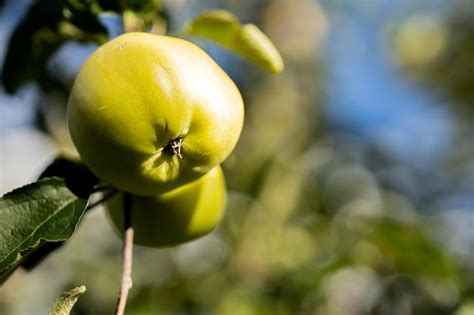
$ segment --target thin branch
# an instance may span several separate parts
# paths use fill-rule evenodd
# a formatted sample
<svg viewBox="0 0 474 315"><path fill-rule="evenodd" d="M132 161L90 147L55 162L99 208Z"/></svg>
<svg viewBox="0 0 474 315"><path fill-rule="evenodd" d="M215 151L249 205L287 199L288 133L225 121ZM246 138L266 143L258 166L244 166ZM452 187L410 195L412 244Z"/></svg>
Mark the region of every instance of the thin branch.
<svg viewBox="0 0 474 315"><path fill-rule="evenodd" d="M91 191L91 193L102 192L108 190L113 189L113 187L109 185L99 185L101 184L94 186Z"/></svg>
<svg viewBox="0 0 474 315"><path fill-rule="evenodd" d="M106 193L104 193L103 197L97 201L89 205L86 209L86 211L88 211L94 208L100 204L106 201L116 194L117 192L117 190L116 189L112 189Z"/></svg>
<svg viewBox="0 0 474 315"><path fill-rule="evenodd" d="M122 280L121 287L117 303L116 310L116 315L123 315L125 310L128 294L129 291L132 286L132 272L133 250L133 239L134 233L132 225L131 214L131 195L127 193L124 193L124 240L123 253L122 276Z"/></svg>

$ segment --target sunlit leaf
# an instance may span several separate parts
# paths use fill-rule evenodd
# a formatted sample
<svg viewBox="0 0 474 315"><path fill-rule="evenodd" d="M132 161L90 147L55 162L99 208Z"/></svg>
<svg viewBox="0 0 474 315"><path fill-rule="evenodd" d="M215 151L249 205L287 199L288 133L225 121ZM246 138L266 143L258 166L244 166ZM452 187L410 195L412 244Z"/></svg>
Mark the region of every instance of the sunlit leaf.
<svg viewBox="0 0 474 315"><path fill-rule="evenodd" d="M53 305L48 314L51 315L69 315L73 307L77 301L80 296L86 291L86 287L83 285L80 286L67 291L62 294L54 301Z"/></svg>
<svg viewBox="0 0 474 315"><path fill-rule="evenodd" d="M267 36L256 26L252 24L241 25L238 19L230 13L224 10L211 10L203 13L187 24L185 32L190 35L205 38L214 42L242 56L256 64L271 72L276 73L283 71L284 65L281 55Z"/></svg>
<svg viewBox="0 0 474 315"><path fill-rule="evenodd" d="M213 41L226 47L232 45L233 38L241 27L239 20L234 15L227 11L223 10L214 10L205 12L198 16L192 21L187 24L186 31L190 35L203 37Z"/></svg>

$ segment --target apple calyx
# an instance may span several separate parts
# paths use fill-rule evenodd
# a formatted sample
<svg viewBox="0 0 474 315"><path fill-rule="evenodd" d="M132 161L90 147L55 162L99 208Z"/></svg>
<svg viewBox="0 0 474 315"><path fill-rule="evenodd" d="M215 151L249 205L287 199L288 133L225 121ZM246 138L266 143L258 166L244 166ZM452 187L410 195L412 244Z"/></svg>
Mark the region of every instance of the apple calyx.
<svg viewBox="0 0 474 315"><path fill-rule="evenodd" d="M177 137L177 138L170 140L164 148L163 151L168 154L171 155L175 155L177 154L179 158L182 158L181 151L181 147L183 140L183 138L181 137Z"/></svg>

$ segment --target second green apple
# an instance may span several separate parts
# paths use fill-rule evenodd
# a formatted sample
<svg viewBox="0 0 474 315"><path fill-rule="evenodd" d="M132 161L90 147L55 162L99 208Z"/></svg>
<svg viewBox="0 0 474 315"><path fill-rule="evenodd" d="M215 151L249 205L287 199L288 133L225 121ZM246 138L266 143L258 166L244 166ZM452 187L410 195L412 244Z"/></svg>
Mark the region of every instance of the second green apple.
<svg viewBox="0 0 474 315"><path fill-rule="evenodd" d="M150 196L131 195L131 219L134 230L134 244L152 247L174 246L197 238L210 232L221 219L225 209L226 189L224 176L221 167L217 166L200 178L166 193ZM124 196L122 192L110 200L106 206L110 219L118 232L123 236L124 214Z"/></svg>

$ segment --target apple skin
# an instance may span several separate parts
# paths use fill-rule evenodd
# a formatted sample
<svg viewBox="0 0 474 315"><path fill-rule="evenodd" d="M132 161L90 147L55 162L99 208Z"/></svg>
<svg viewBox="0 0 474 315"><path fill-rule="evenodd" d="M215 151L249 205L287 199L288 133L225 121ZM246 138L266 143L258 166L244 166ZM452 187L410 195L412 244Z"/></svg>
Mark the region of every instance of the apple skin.
<svg viewBox="0 0 474 315"><path fill-rule="evenodd" d="M219 222L224 214L226 199L226 192L225 179L221 167L216 166L204 176L194 181L168 192L154 196L131 196L131 220L134 231L134 244L150 247L158 247L175 246L202 236L210 232ZM123 222L124 210L123 206L124 194L120 193L109 200L105 206L110 220L118 233L123 237Z"/></svg>
<svg viewBox="0 0 474 315"><path fill-rule="evenodd" d="M201 49L188 41L176 38L145 33L127 33L112 40L97 49L83 65L75 81L68 103L68 126L71 137L83 161L101 180L122 190L138 195L150 195L168 191L198 178L226 159L237 144L243 126L244 110L242 98L236 86L223 70Z"/></svg>

